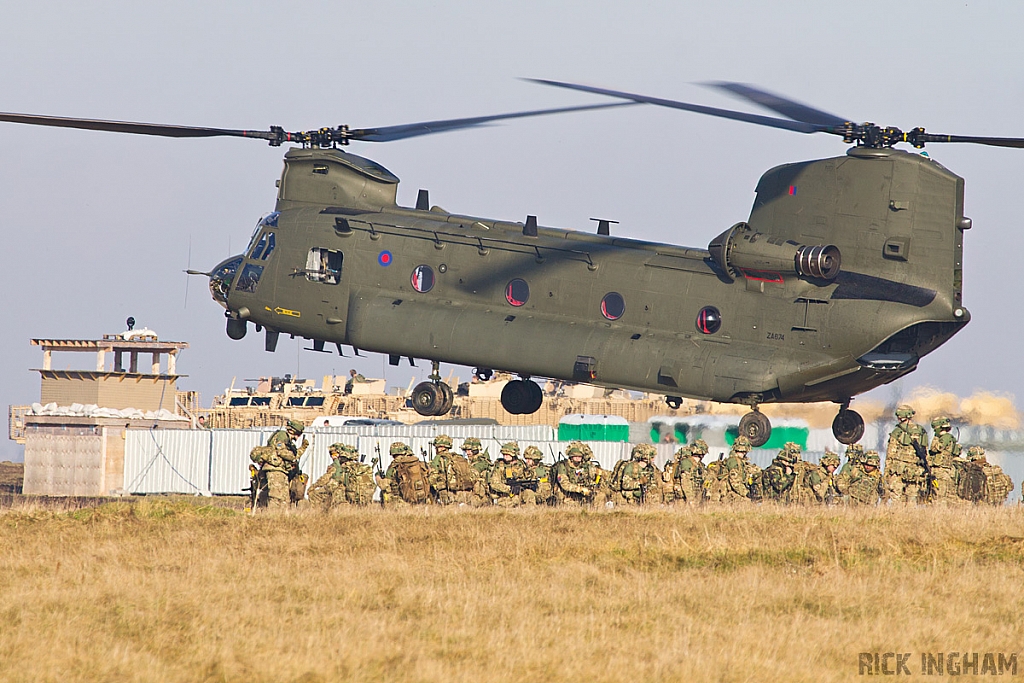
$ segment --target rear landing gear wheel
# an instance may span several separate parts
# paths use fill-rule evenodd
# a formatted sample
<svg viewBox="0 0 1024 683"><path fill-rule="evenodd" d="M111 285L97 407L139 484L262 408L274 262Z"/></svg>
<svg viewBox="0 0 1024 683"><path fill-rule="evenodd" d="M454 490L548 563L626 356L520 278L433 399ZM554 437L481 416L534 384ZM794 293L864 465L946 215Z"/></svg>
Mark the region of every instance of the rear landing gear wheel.
<svg viewBox="0 0 1024 683"><path fill-rule="evenodd" d="M452 390L446 383L425 381L417 385L413 390L411 396L411 402L414 409L418 414L425 416L438 416L446 414L451 409L454 399Z"/></svg>
<svg viewBox="0 0 1024 683"><path fill-rule="evenodd" d="M845 445L850 445L859 441L863 436L865 431L865 427L863 419L857 412L846 409L839 412L832 424L832 430L835 437L839 442Z"/></svg>
<svg viewBox="0 0 1024 683"><path fill-rule="evenodd" d="M501 402L504 409L511 414L517 415L522 414L531 414L539 410L543 401L543 392L537 384L528 380L512 380L506 384L501 393Z"/></svg>
<svg viewBox="0 0 1024 683"><path fill-rule="evenodd" d="M437 415L444 415L451 411L454 404L454 393L450 386L444 382L439 382L438 386L441 392L443 400L442 404Z"/></svg>
<svg viewBox="0 0 1024 683"><path fill-rule="evenodd" d="M771 431L771 424L768 417L756 410L754 410L744 415L739 424L739 434L748 437L752 447L759 447L765 444L770 437Z"/></svg>

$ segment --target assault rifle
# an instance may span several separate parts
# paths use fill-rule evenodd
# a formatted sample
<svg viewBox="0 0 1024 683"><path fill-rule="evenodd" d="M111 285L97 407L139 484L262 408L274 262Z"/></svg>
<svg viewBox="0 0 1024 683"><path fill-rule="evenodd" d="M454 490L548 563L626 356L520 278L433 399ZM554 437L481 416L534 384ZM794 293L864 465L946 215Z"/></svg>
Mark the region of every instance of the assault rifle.
<svg viewBox="0 0 1024 683"><path fill-rule="evenodd" d="M385 480L386 476L383 470L381 462L382 458L379 442L375 444L375 449L376 457L372 458L371 461L372 465L376 468L375 473L381 480ZM380 488L380 504L383 509L385 506L385 499L386 493L383 488Z"/></svg>
<svg viewBox="0 0 1024 683"><path fill-rule="evenodd" d="M510 488L512 495L518 495L524 490L530 490L534 492L538 492L539 478L534 478L530 479L524 478L511 478L506 479L506 483Z"/></svg>

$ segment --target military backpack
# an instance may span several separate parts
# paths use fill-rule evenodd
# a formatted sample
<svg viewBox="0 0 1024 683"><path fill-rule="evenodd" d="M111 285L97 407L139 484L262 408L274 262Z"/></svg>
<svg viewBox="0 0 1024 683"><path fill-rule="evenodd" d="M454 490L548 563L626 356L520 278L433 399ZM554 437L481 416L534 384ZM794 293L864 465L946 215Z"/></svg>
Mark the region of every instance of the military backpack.
<svg viewBox="0 0 1024 683"><path fill-rule="evenodd" d="M394 474L400 495L405 502L419 504L428 502L430 489L428 478L428 467L421 461L410 457L408 460L404 459L394 462Z"/></svg>
<svg viewBox="0 0 1024 683"><path fill-rule="evenodd" d="M345 489L346 501L351 504L362 505L369 505L376 487L372 473L372 468L368 465L360 463L351 463L343 468L345 472L343 484Z"/></svg>
<svg viewBox="0 0 1024 683"><path fill-rule="evenodd" d="M964 465L960 475L957 490L957 495L961 498L969 501L976 502L984 500L986 496L986 476L983 468L978 464L971 462Z"/></svg>
<svg viewBox="0 0 1024 683"><path fill-rule="evenodd" d="M476 476L474 470L466 458L455 454L449 456L451 471L454 476L455 491L472 491L476 482Z"/></svg>

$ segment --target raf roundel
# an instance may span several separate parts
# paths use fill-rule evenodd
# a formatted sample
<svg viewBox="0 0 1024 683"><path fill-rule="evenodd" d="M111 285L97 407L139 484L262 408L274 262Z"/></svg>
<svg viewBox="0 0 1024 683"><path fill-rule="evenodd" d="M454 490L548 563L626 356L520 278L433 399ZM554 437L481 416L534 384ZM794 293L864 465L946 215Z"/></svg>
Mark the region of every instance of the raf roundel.
<svg viewBox="0 0 1024 683"><path fill-rule="evenodd" d="M390 251L384 249L378 256L378 262L380 266L385 267L389 266L392 263L393 257Z"/></svg>
<svg viewBox="0 0 1024 683"><path fill-rule="evenodd" d="M698 330L704 334L714 334L720 329L722 322L721 312L715 306L706 306L700 310L697 317L696 324Z"/></svg>

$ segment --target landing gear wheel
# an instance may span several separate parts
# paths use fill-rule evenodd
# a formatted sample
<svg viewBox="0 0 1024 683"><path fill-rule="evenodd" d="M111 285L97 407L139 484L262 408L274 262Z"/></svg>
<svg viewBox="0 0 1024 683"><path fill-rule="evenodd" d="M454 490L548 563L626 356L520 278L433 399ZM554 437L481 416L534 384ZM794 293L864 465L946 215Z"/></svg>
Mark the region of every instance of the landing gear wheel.
<svg viewBox="0 0 1024 683"><path fill-rule="evenodd" d="M440 390L442 395L443 401L438 413L435 414L439 416L447 414L452 408L454 404L454 394L450 386L446 382L441 382L437 385Z"/></svg>
<svg viewBox="0 0 1024 683"><path fill-rule="evenodd" d="M770 437L771 431L771 424L767 416L755 410L744 415L739 424L739 434L748 437L752 447L759 447L765 444Z"/></svg>
<svg viewBox="0 0 1024 683"><path fill-rule="evenodd" d="M411 396L412 406L417 413L423 416L435 416L439 414L439 409L444 405L444 397L439 385L428 381L419 383L413 390Z"/></svg>
<svg viewBox="0 0 1024 683"><path fill-rule="evenodd" d="M537 383L529 380L524 380L524 385L525 384L529 394L530 400L528 407L523 412L523 414L532 414L538 411L542 405L543 401L543 391Z"/></svg>
<svg viewBox="0 0 1024 683"><path fill-rule="evenodd" d="M506 411L513 415L528 414L535 411L540 406L532 407L535 400L535 396L529 386L531 384L536 387L534 383L522 380L511 380L503 388L501 394L501 404Z"/></svg>
<svg viewBox="0 0 1024 683"><path fill-rule="evenodd" d="M226 332L229 337L234 340L240 340L245 337L247 330L247 320L228 318L226 325Z"/></svg>
<svg viewBox="0 0 1024 683"><path fill-rule="evenodd" d="M835 437L839 442L845 445L850 445L859 441L863 436L865 431L865 427L863 419L857 412L850 410L841 410L832 423L832 430Z"/></svg>

